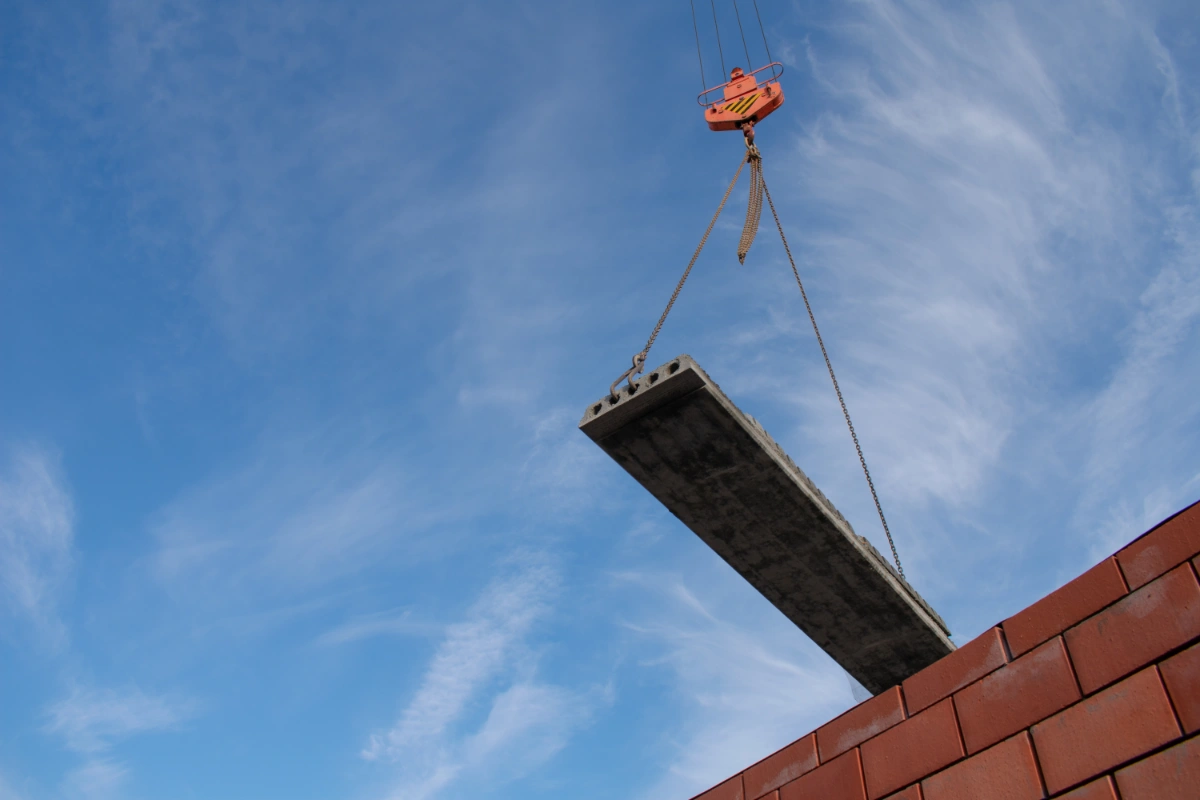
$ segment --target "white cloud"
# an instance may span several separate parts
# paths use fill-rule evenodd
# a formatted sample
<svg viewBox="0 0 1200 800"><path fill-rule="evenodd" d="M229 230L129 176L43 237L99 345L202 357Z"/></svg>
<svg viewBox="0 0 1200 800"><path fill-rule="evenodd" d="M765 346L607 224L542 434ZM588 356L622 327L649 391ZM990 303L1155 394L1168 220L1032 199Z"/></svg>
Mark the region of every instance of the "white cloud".
<svg viewBox="0 0 1200 800"><path fill-rule="evenodd" d="M107 759L92 759L69 772L63 782L63 793L68 798L80 798L84 800L104 800L117 797L130 772L125 765L119 762Z"/></svg>
<svg viewBox="0 0 1200 800"><path fill-rule="evenodd" d="M596 396L629 356L623 350L611 368L597 366L616 338L641 346L642 329L630 332L628 308L654 313L687 203L678 191L680 128L649 137L603 126L591 97L620 108L640 83L613 79L625 61L574 19L556 51L522 46L527 29L505 17L472 12L477 31L457 31L446 55L467 64L511 47L521 63L499 60L508 75L555 62L554 76L539 72L544 99L507 115L488 106L488 119L445 119L435 129L396 123L426 116L414 103L425 84L397 82L380 94L377 75L411 74L431 30L403 16L363 13L332 37L299 35L325 12L302 3L293 12L229 16L194 3L120 3L114 15L113 65L66 62L120 83L110 96L88 86L68 104L116 110L97 138L127 143L111 155L130 168L131 222L152 243L167 238L189 243L197 274L181 281L203 304L239 362L287 376L315 340L339 369L314 368L316 381L345 372L377 372L399 348L414 375L316 391L324 399L356 396L330 416L357 416L373 399L414 412L408 426L307 435L307 424L273 431L169 505L152 522L154 576L176 596L251 612L236 623L257 630L320 604L275 602L261 613L244 595L300 594L336 581L373 591L362 576L474 517L472 503L498 514L508 494L556 514L595 502L601 456L574 428L578 402ZM1050 512L1081 497L1076 530L1091 534L1102 521L1104 550L1195 493L1194 218L1179 197L1174 229L1146 211L1160 208L1176 162L1163 145L1189 135L1190 73L1141 19L1087 2L970 5L868 1L833 8L838 17L807 50L815 83L789 69L787 111L775 116L760 134L766 165L887 508L899 507L901 555L927 564L926 575L972 583L972 594L994 583L960 565L1007 546L1006 558L988 569L1022 575L1013 555L1048 540ZM371 737L363 754L396 772L403 799L445 794L446 786L490 770L522 771L553 756L589 708L589 697L536 679L533 636L554 592L518 568L495 582L461 621L449 627L392 728ZM672 675L684 711L657 792L701 789L825 719L846 696L842 674L780 627L756 627L681 579L674 584L670 610L633 623ZM713 345L731 369L712 370L740 395L774 398L788 423L772 431L856 520L871 514L855 459L784 264L780 280L751 265L708 296L689 285L690 308L721 309L690 330L681 303L660 348L677 330ZM65 543L0 559L8 602L54 628L71 559L69 496ZM329 94L313 89L308 73L329 41L352 41L370 77ZM315 641L328 646L409 633L415 623L402 610L351 618ZM720 291L736 283L769 298L761 324L728 335L726 322L742 315ZM99 752L135 732L127 717L63 727ZM1003 536L985 529L984 516L1026 506L1035 525ZM1119 131L1137 123L1144 110L1122 92L1149 97L1171 125L1163 131ZM449 418L468 455L413 430ZM659 543L661 512L624 546L641 552ZM1164 230L1177 230L1179 258L1167 265L1154 249ZM599 519L626 511L620 491L596 504ZM123 765L97 760L89 775L119 781ZM178 208L186 221L178 227L155 229ZM436 292L412 291L421 279L445 282ZM766 259L769 220L752 257ZM273 105L269 98L305 98L306 106ZM518 599L508 610L492 608L502 593ZM789 152L788 120L803 123ZM480 501L459 485L490 488ZM201 55L216 41L227 57ZM143 720L155 719L153 702L142 704Z"/></svg>
<svg viewBox="0 0 1200 800"><path fill-rule="evenodd" d="M1083 408L1090 444L1086 467L1087 487L1080 512L1110 515L1116 524L1106 526L1091 554L1097 559L1196 497L1184 471L1179 482L1161 483L1158 469L1131 475L1130 464L1162 462L1187 469L1189 460L1194 461L1194 449L1187 443L1189 426L1200 420L1200 407L1194 402L1200 389L1196 346L1200 341L1200 206L1193 197L1191 203L1168 209L1170 227L1164 248L1166 257L1139 299L1136 312L1123 333L1122 355L1101 391Z"/></svg>
<svg viewBox="0 0 1200 800"><path fill-rule="evenodd" d="M802 122L790 144L784 124L761 131L766 171L872 472L910 574L959 592L958 577L1003 550L1007 559L1044 550L1047 528L1065 521L1070 560L1115 546L1189 500L1183 443L1195 438L1197 377L1196 266L1196 135L1178 120L1194 118L1194 89L1154 31L1153 8L1078 3L969 6L879 1L829 9L828 35L806 43L812 84L794 75L790 86L816 92L815 103L780 117ZM754 412L876 547L886 547L827 375L785 262L739 278L760 301L748 307L733 337L724 328L708 337L708 367L723 383L760 405ZM1096 532L1117 515L1111 535ZM1023 563L1013 574L1036 574Z"/></svg>
<svg viewBox="0 0 1200 800"><path fill-rule="evenodd" d="M148 563L154 577L175 599L204 606L226 604L236 599L243 609L248 594L258 603L297 595L310 600L309 592L383 563L408 563L452 544L449 536L417 538L415 534L460 518L471 506L470 501L455 502L448 492L431 489L432 473L401 466L404 454L378 444L382 432L367 425L329 426L316 430L270 430L227 469L192 487L155 514L150 525L157 546Z"/></svg>
<svg viewBox="0 0 1200 800"><path fill-rule="evenodd" d="M316 638L314 643L319 646L331 646L348 644L375 637L392 636L428 635L435 630L433 625L418 620L410 609L402 609L358 616L326 631Z"/></svg>
<svg viewBox="0 0 1200 800"><path fill-rule="evenodd" d="M813 84L791 71L790 98L813 92L812 102L769 120L758 134L769 182L910 576L949 619L960 641L1031 602L1197 496L1195 448L1200 413L1200 231L1196 189L1196 86L1154 31L1153 7L1135 4L871 2L829 7L821 35L807 44ZM708 787L824 722L850 699L838 667L728 608L718 582L689 571L685 579L654 578L674 600L668 608L631 623L662 654L650 665L670 668L679 689L680 720L663 775L644 796L684 796ZM786 262L737 276L761 302L750 303L732 281L690 301L733 304L744 323L705 334L705 365L739 403L757 415L825 492L886 553L854 451ZM760 239L774 227L768 215L755 252L762 263L771 251ZM787 141L787 119L802 120L794 140Z"/></svg>
<svg viewBox="0 0 1200 800"><path fill-rule="evenodd" d="M521 475L532 499L534 512L562 519L563 514L581 511L595 505L610 485L603 470L604 454L578 430L579 409L558 408L547 410L538 416L533 425L532 445L521 469Z"/></svg>
<svg viewBox="0 0 1200 800"><path fill-rule="evenodd" d="M557 571L537 557L526 557L515 573L495 580L486 588L462 622L449 626L426 672L421 685L394 727L385 734L373 736L363 755L369 759L384 758L395 762L410 748L419 747L442 736L460 717L475 694L507 668L536 621L548 612L547 602L558 581Z"/></svg>
<svg viewBox="0 0 1200 800"><path fill-rule="evenodd" d="M486 764L486 771L502 779L511 779L523 776L555 755L566 745L571 735L586 719L590 710L590 699L563 687L530 682L515 684L495 697L487 718L482 727L464 743L465 760L478 768Z"/></svg>
<svg viewBox="0 0 1200 800"><path fill-rule="evenodd" d="M0 800L26 800L27 795L15 789L7 775L0 773Z"/></svg>
<svg viewBox="0 0 1200 800"><path fill-rule="evenodd" d="M852 704L851 685L844 673L788 621L772 611L720 565L711 562L694 580L704 586L703 597L676 575L631 571L615 576L621 585L642 589L649 601L641 613L625 623L649 653L638 669L669 669L675 696L670 699L680 723L671 729L671 740L656 744L664 749L665 767L657 779L637 793L640 798L686 797L706 789L787 744Z"/></svg>
<svg viewBox="0 0 1200 800"><path fill-rule="evenodd" d="M1111 237L1102 221L1115 215L1111 193L1093 191L1111 180L1101 163L1065 133L1062 101L1032 40L1009 9L951 12L932 4L909 6L880 2L865 5L851 30L849 54L813 52L832 108L811 121L794 154L771 169L777 183L794 176L806 197L820 202L828 221L819 228L792 230L803 243L801 268L810 278L846 393L885 488L910 503L972 504L1013 431L1022 387L1022 359L1035 368L1040 357L1027 336L1046 322L1039 301L1082 272L1082 265L1060 261L1052 243L1070 229L1100 242ZM807 433L826 447L845 449L845 433L827 422L836 413L820 363L805 378L812 389L793 396L807 408Z"/></svg>
<svg viewBox="0 0 1200 800"><path fill-rule="evenodd" d="M536 623L546 618L560 579L557 569L542 555L522 553L513 558L506 571L490 583L469 610L464 620L448 627L424 674L420 685L395 725L388 732L372 735L361 754L365 760L397 764L398 776L391 797L413 800L440 796L450 784L486 778L489 783L499 783L522 776L555 755L590 715L594 696L535 680L536 662L529 639ZM480 709L489 709L482 722L474 722Z"/></svg>
<svg viewBox="0 0 1200 800"><path fill-rule="evenodd" d="M60 736L68 748L78 752L92 754L107 751L120 741L138 734L175 729L196 713L195 701L175 696L146 694L136 687L119 690L76 687L65 698L51 705L47 710L48 721L43 729L48 733Z"/></svg>
<svg viewBox="0 0 1200 800"><path fill-rule="evenodd" d="M0 477L0 590L10 610L32 621L52 643L60 645L66 641L66 629L59 617L61 594L66 585L73 562L74 513L71 498L54 455L39 445L12 449Z"/></svg>

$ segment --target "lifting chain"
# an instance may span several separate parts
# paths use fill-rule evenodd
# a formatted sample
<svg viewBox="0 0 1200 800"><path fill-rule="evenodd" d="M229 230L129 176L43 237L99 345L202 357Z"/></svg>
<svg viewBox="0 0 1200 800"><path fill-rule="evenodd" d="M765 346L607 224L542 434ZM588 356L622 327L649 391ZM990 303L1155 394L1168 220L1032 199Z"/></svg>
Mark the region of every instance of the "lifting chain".
<svg viewBox="0 0 1200 800"><path fill-rule="evenodd" d="M610 386L610 396L615 398L617 385L627 379L631 392L636 391L635 376L642 374L647 357L724 207L746 163L751 164L751 181L746 219L739 243L738 252L739 262L743 263L758 230L762 207L762 199L766 198L799 289L852 440L892 554L899 577L905 581L903 569L875 487L824 342L763 174L761 154L754 142L754 129L748 124L743 127L747 151L695 251L643 349L632 357L632 366L620 375Z"/></svg>
<svg viewBox="0 0 1200 800"><path fill-rule="evenodd" d="M747 132L746 138L747 150L747 160L751 165L749 195L746 218L740 239L737 254L739 263L743 264L757 233L761 216L764 184L762 170L762 158L757 146L753 144L753 128L748 124L743 127Z"/></svg>
<svg viewBox="0 0 1200 800"><path fill-rule="evenodd" d="M616 386L627 379L631 392L635 390L634 378L643 372L646 359L669 314L704 247L746 163L752 159L751 147L757 159L757 149L747 140L747 157L741 162L711 220L675 288L657 323L652 331L644 348L632 357L632 366L615 379L610 388L610 397L616 398Z"/></svg>
<svg viewBox="0 0 1200 800"><path fill-rule="evenodd" d="M805 306L849 431L859 460L893 557L899 577L905 581L904 572L875 487L865 460L864 454L850 417L848 410L812 309L770 194L764 179L760 175L763 193L766 198L775 222Z"/></svg>

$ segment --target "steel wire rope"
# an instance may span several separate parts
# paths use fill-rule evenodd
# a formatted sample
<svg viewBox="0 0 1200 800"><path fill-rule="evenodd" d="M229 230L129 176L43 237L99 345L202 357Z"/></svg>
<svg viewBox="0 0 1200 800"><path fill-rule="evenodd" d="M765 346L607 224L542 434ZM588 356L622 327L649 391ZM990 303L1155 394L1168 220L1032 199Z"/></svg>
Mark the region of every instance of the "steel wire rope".
<svg viewBox="0 0 1200 800"><path fill-rule="evenodd" d="M753 69L750 56L745 38L744 32L736 0L733 0L733 4L741 38L746 56L746 72L749 72Z"/></svg>
<svg viewBox="0 0 1200 800"><path fill-rule="evenodd" d="M696 15L694 4L694 0L690 0L692 18L696 42L699 65L702 79L702 91L708 88L704 73L702 55Z"/></svg>
<svg viewBox="0 0 1200 800"><path fill-rule="evenodd" d="M710 0L710 4L712 8L715 29L723 76L727 76L728 74L723 57L723 50L719 30L719 25L715 8L715 0Z"/></svg>
<svg viewBox="0 0 1200 800"><path fill-rule="evenodd" d="M760 33L762 36L769 63L775 63L770 53L769 46L767 43L767 38L765 35L765 29L763 25L757 4L757 0L753 0L754 7L760 28Z"/></svg>

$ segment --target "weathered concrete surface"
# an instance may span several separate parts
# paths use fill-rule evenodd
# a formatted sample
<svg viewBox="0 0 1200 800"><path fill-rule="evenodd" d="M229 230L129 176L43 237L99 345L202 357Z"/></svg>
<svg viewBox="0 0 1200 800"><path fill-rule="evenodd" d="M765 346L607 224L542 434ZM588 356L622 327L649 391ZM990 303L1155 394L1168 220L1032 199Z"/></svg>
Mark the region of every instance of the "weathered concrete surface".
<svg viewBox="0 0 1200 800"><path fill-rule="evenodd" d="M741 412L691 358L685 355L643 375L632 395L626 385L615 402L607 396L589 406L579 427L673 513L873 694L882 692L954 650L944 622L863 537L856 535L843 517L752 417Z"/></svg>

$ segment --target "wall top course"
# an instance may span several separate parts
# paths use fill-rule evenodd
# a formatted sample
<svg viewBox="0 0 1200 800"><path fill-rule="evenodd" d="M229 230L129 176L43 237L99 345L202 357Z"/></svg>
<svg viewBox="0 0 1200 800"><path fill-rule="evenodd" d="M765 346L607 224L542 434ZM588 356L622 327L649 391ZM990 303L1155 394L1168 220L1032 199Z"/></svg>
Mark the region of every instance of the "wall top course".
<svg viewBox="0 0 1200 800"><path fill-rule="evenodd" d="M1150 647L1141 641L1172 625L1155 623L1153 612L1114 638L1106 616L1129 617L1139 600L1157 594L1157 613L1191 620L1191 584L1200 585L1200 503L1195 503L1152 529L1116 554L908 680L869 699L693 800L799 800L828 795L829 800L932 800L921 780L934 784L968 773L967 764L1022 737L1033 744L1044 783L1055 800L1115 800L1117 776L1123 776L1135 796L1153 783L1168 754L1187 775L1200 768L1200 736L1170 744L1197 731L1200 694L1200 632L1178 623L1171 642ZM1013 715L1022 698L1009 702L993 697L1003 687L1019 682L1034 661L1055 662L1019 694L1054 689L1055 703L1023 699L1037 707L1073 703L1032 724ZM1081 642L1084 629L1108 629L1105 659L1121 649L1141 660L1136 666L1120 665L1116 677L1096 677ZM1003 704L992 734L981 734L977 726L983 697ZM1071 667L1086 680L1083 700L1070 694L1066 671ZM1033 725L994 745L989 740L1013 725ZM1175 797L1168 781L1155 790L1161 800ZM1062 663L1064 640L1073 662ZM1102 689L1103 681L1120 680Z"/></svg>

